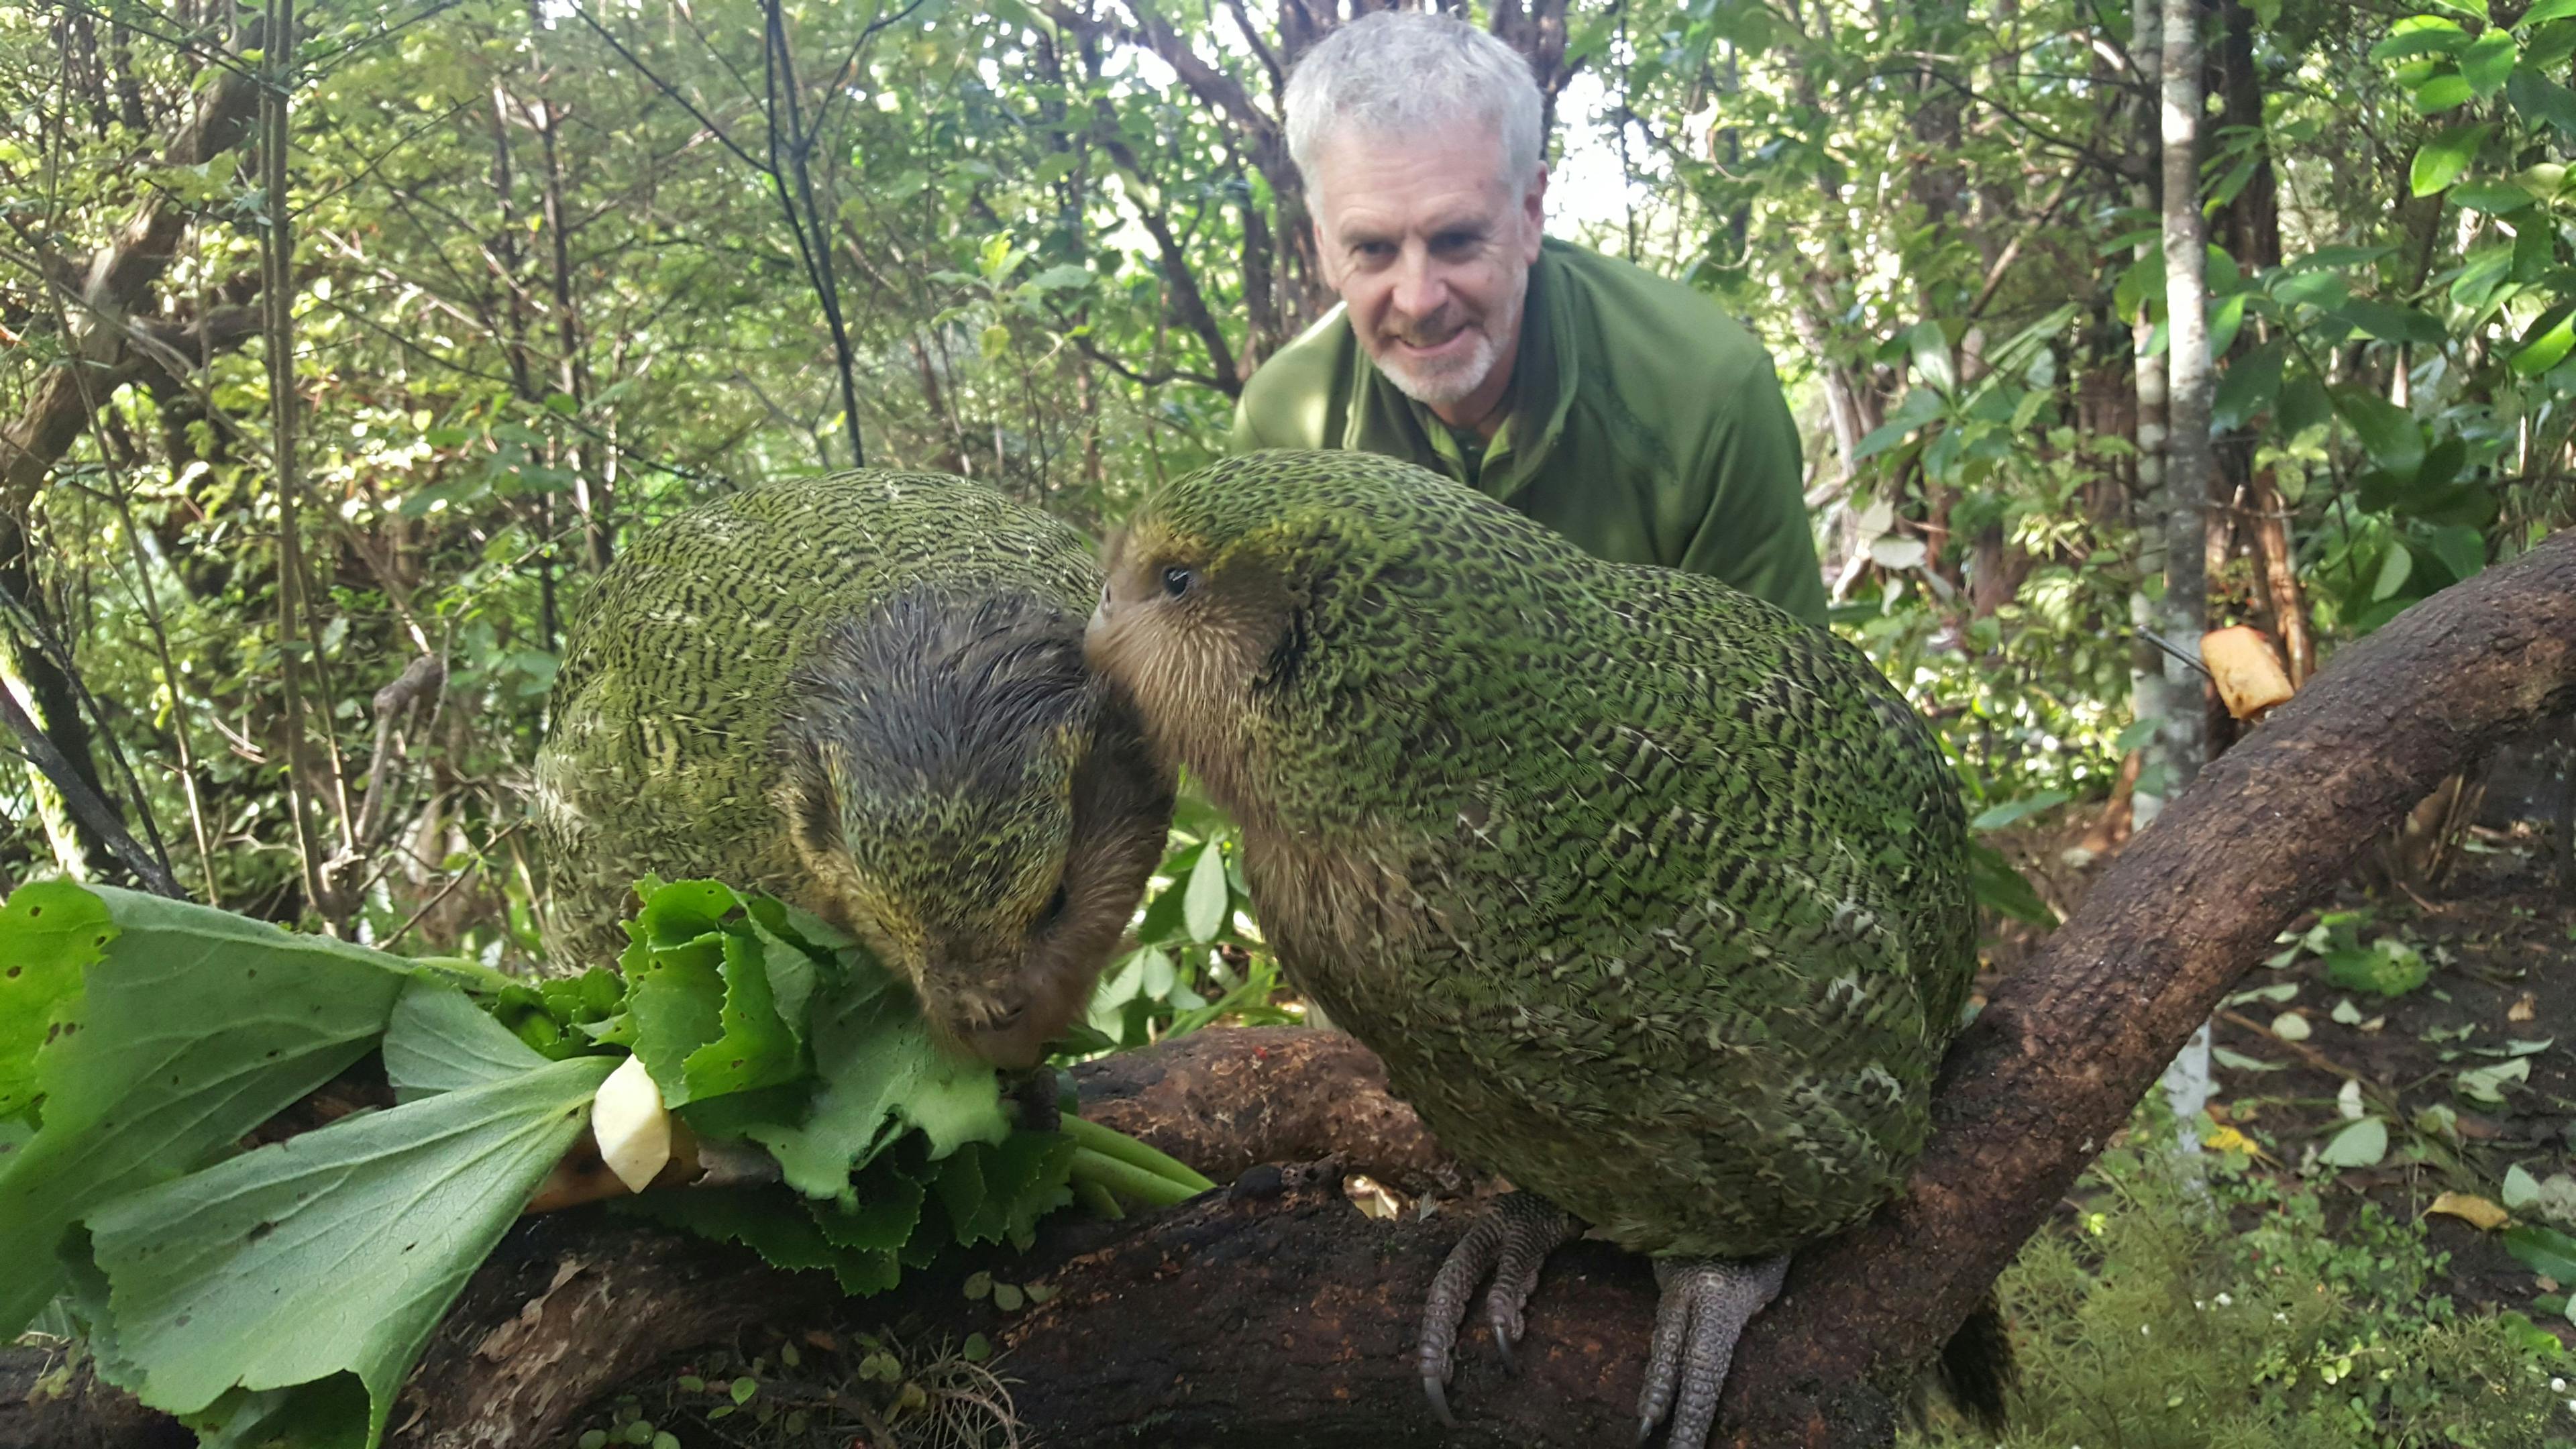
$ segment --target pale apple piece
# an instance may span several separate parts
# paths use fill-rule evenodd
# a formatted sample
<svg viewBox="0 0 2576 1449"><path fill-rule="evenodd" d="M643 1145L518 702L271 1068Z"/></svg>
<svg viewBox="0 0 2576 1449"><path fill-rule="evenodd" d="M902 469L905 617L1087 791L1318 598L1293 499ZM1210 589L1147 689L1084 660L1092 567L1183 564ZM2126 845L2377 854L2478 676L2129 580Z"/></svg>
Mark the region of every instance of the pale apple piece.
<svg viewBox="0 0 2576 1449"><path fill-rule="evenodd" d="M672 1121L655 1084L640 1057L630 1056L600 1085L594 1099L592 1130L603 1161L630 1192L641 1193L672 1159Z"/></svg>
<svg viewBox="0 0 2576 1449"><path fill-rule="evenodd" d="M2207 633L2201 641L2202 657L2230 714L2239 719L2252 719L2293 696L2293 687L2267 636L2248 626L2237 626Z"/></svg>

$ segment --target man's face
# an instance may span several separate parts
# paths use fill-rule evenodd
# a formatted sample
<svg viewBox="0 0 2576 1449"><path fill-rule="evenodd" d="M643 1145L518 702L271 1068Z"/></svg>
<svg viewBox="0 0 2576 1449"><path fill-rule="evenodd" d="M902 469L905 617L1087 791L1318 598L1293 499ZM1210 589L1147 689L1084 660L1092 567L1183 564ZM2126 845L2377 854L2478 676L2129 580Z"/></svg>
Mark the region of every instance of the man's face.
<svg viewBox="0 0 2576 1449"><path fill-rule="evenodd" d="M1453 423L1473 424L1500 402L1514 361L1529 269L1539 255L1545 171L1523 178L1505 176L1500 139L1470 123L1405 141L1354 131L1328 136L1315 158L1313 200L1318 242L1327 280L1342 297L1355 332L1374 363L1405 393L1444 414L1473 402Z"/></svg>

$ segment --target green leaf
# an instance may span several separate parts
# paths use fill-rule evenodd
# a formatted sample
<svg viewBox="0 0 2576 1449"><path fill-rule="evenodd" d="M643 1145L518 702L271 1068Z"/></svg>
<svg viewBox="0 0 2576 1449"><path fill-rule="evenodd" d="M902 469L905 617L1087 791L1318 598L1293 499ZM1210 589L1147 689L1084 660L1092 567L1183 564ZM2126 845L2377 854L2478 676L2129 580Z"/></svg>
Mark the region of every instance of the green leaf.
<svg viewBox="0 0 2576 1449"><path fill-rule="evenodd" d="M2474 1068L2462 1071L2454 1081L2455 1089L2462 1095L2476 1101L2493 1105L2504 1102L2503 1088L2508 1083L2528 1083L2530 1064L2529 1057L2517 1057L2488 1067Z"/></svg>
<svg viewBox="0 0 2576 1449"><path fill-rule="evenodd" d="M2540 1201L2541 1191L2539 1181L2518 1163L2509 1167L2502 1181L2499 1200L2505 1209L2517 1211L2534 1205Z"/></svg>
<svg viewBox="0 0 2576 1449"><path fill-rule="evenodd" d="M2562 303L2542 315L2526 335L2526 341L2507 359L2510 370L2520 376L2532 376L2551 370L2576 347L2576 304Z"/></svg>
<svg viewBox="0 0 2576 1449"><path fill-rule="evenodd" d="M866 982L855 973L851 983L817 1005L811 1031L814 1064L821 1083L803 1120L792 1125L751 1126L747 1134L773 1150L788 1184L807 1196L853 1202L850 1174L872 1161L907 1123L925 1132L933 1158L945 1156L967 1141L997 1141L1008 1132L994 1069L949 1052L931 1039L908 992L888 974Z"/></svg>
<svg viewBox="0 0 2576 1449"><path fill-rule="evenodd" d="M412 969L395 957L319 937L299 936L225 912L106 887L89 888L118 928L101 957L87 968L80 1027L41 1048L35 1066L44 1097L41 1128L0 1170L0 1336L12 1336L63 1287L60 1242L71 1223L101 1202L196 1168L359 1058L375 1043ZM0 918L0 960L18 960L24 951L16 917Z"/></svg>
<svg viewBox="0 0 2576 1449"><path fill-rule="evenodd" d="M2031 815L2054 807L2070 798L2070 792L2053 788L2024 798L1989 807L1970 822L1971 830L1982 832L1998 829Z"/></svg>
<svg viewBox="0 0 2576 1449"><path fill-rule="evenodd" d="M2471 86L2466 77L2456 73L2436 74L2415 88L2413 99L2418 114L2430 116L2466 103L2472 98Z"/></svg>
<svg viewBox="0 0 2576 1449"><path fill-rule="evenodd" d="M2576 1239L2555 1229L2535 1224L2524 1224L2506 1230L2498 1236L2509 1254L2534 1272L2551 1278L2563 1285L2576 1285Z"/></svg>
<svg viewBox="0 0 2576 1449"><path fill-rule="evenodd" d="M617 1213L661 1222L719 1242L738 1242L758 1253L771 1266L789 1270L831 1270L843 1291L856 1297L884 1291L900 1281L900 1266L893 1251L870 1247L837 1245L823 1223L834 1222L831 1207L773 1190L736 1186L653 1193L614 1201Z"/></svg>
<svg viewBox="0 0 2576 1449"><path fill-rule="evenodd" d="M2373 47L2369 54L2373 61L2387 63L2427 54L2450 54L2466 46L2469 40L2467 33L2457 22L2444 17L2421 14L2400 19L2392 24L2389 35Z"/></svg>
<svg viewBox="0 0 2576 1449"><path fill-rule="evenodd" d="M1050 267L1030 279L1025 285L1043 292L1079 289L1089 286L1093 279L1093 273L1087 268L1078 264L1065 263Z"/></svg>
<svg viewBox="0 0 2576 1449"><path fill-rule="evenodd" d="M2412 555L2403 542L2392 539L2378 569L2370 597L2375 602L2392 598L2406 581L2412 569Z"/></svg>
<svg viewBox="0 0 2576 1449"><path fill-rule="evenodd" d="M2212 358L2223 356L2239 332L2248 298L2248 293L2237 292L2224 297L2210 310L2208 318L2208 344Z"/></svg>
<svg viewBox="0 0 2576 1449"><path fill-rule="evenodd" d="M2450 186L2469 167L2493 126L2491 122L2452 126L2434 135L2418 148L2410 168L2411 194L2421 197L2439 192ZM2500 74L2496 84L2503 84Z"/></svg>
<svg viewBox="0 0 2576 1449"><path fill-rule="evenodd" d="M236 1384L256 1392L355 1373L371 1397L369 1444L382 1432L396 1389L465 1279L486 1257L586 1120L589 1099L616 1063L585 1057L339 1121L327 1127L229 1159L192 1175L122 1197L87 1217L95 1259L109 1282L115 1353L134 1372L122 1380L144 1403L176 1413L196 1413Z"/></svg>
<svg viewBox="0 0 2576 1449"><path fill-rule="evenodd" d="M2576 0L2537 0L2515 25L2515 29L2526 29L2538 26L2549 21L2576 15Z"/></svg>
<svg viewBox="0 0 2576 1449"><path fill-rule="evenodd" d="M1915 375L1925 386L1944 394L1955 391L1957 383L1954 360L1949 342L1940 324L1927 319L1912 326L1901 336L1913 362Z"/></svg>
<svg viewBox="0 0 2576 1449"><path fill-rule="evenodd" d="M2279 273L2271 288L2274 297L2283 303L2330 309L2341 305L2349 296L2349 287L2344 278L2333 271L2320 270Z"/></svg>
<svg viewBox="0 0 2576 1449"><path fill-rule="evenodd" d="M2534 199L2530 192L2516 182L2505 180L2474 179L2453 184L2447 198L2452 204L2493 215L2503 215L2519 211L2529 206ZM2510 254L2511 247L2497 248Z"/></svg>
<svg viewBox="0 0 2576 1449"><path fill-rule="evenodd" d="M19 887L0 908L0 957L9 968L0 978L0 1120L23 1114L38 1099L38 1051L50 1037L75 1026L81 1008L84 970L97 960L118 930L100 898L71 882L35 882Z"/></svg>
<svg viewBox="0 0 2576 1449"><path fill-rule="evenodd" d="M2314 375L2303 372L2284 383L2276 410L2276 422L2284 438L2294 438L2314 427L2324 425L2333 414L2332 404L2324 386Z"/></svg>
<svg viewBox="0 0 2576 1449"><path fill-rule="evenodd" d="M2457 60L2461 73L2477 99L2486 99L2502 88L2516 61L2518 48L2511 34L2491 29L2477 38L2459 52Z"/></svg>
<svg viewBox="0 0 2576 1449"><path fill-rule="evenodd" d="M2365 1118L2351 1123L2335 1134L2318 1154L2320 1164L2337 1167L2370 1167L2378 1164L2386 1157L2389 1141L2386 1123L2376 1118Z"/></svg>
<svg viewBox="0 0 2576 1449"><path fill-rule="evenodd" d="M2457 581L2464 581L2482 571L2487 561L2487 545L2483 532L2475 527L2449 526L2432 529L2428 536L2429 549Z"/></svg>
<svg viewBox="0 0 2576 1449"><path fill-rule="evenodd" d="M1969 848L1971 883L1978 903L2014 919L2053 930L2059 920L2023 875L1998 851L1972 841Z"/></svg>
<svg viewBox="0 0 2576 1449"><path fill-rule="evenodd" d="M2485 307L2497 287L2507 279L2513 262L2513 248L2509 243L2484 247L2470 253L2448 290L2452 304L2475 311Z"/></svg>
<svg viewBox="0 0 2576 1449"><path fill-rule="evenodd" d="M2516 112L2533 124L2552 126L2567 137L2576 137L2576 93L2526 63L2513 67L2505 87L2507 100Z"/></svg>
<svg viewBox="0 0 2576 1449"><path fill-rule="evenodd" d="M2365 388L2345 384L2331 390L2334 409L2350 426L2374 465L2402 479L2411 478L2423 462L2425 447L2422 432L2412 414Z"/></svg>
<svg viewBox="0 0 2576 1449"><path fill-rule="evenodd" d="M721 1035L690 1053L683 1065L690 1100L698 1100L779 1085L806 1075L798 1037L779 1016L770 983L766 955L759 933L748 928L725 931L721 945L724 992L719 1016ZM797 954L781 942L781 948L789 955Z"/></svg>
<svg viewBox="0 0 2576 1449"><path fill-rule="evenodd" d="M388 1077L400 1103L513 1078L543 1065L547 1061L452 985L422 979L406 986L390 1013L381 1048Z"/></svg>
<svg viewBox="0 0 2576 1449"><path fill-rule="evenodd" d="M2418 950L2394 939L2384 938L2368 949L2336 949L2325 954L2327 981L2339 987L2389 997L2405 994L2422 985L2429 978L2430 965Z"/></svg>
<svg viewBox="0 0 2576 1449"><path fill-rule="evenodd" d="M1228 917L1229 896L1221 850L1211 841L1199 858L1190 875L1184 906L1186 928L1192 940L1200 942L1213 941L1223 930Z"/></svg>
<svg viewBox="0 0 2576 1449"><path fill-rule="evenodd" d="M2243 355L2228 366L2212 399L2212 427L2223 431L2242 427L2271 405L2279 390L2287 353L2285 340L2276 338Z"/></svg>

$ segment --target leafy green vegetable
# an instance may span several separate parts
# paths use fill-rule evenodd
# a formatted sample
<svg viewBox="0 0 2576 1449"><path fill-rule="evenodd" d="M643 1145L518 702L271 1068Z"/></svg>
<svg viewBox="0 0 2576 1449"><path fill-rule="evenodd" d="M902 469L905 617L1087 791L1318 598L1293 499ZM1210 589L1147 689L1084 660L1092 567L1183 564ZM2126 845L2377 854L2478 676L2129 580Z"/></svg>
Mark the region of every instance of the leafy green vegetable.
<svg viewBox="0 0 2576 1449"><path fill-rule="evenodd" d="M2327 979L2336 986L2392 997L2412 991L2428 980L2431 967L2420 951L2392 937L2384 937L2364 949L2335 949L2325 953Z"/></svg>
<svg viewBox="0 0 2576 1449"><path fill-rule="evenodd" d="M754 1248L780 1267L830 1270L849 1293L880 1292L951 1245L1028 1241L1039 1217L1086 1192L1170 1203L1206 1187L1205 1179L1119 1135L1084 1123L1084 1138L1010 1130L995 1072L934 1042L902 982L820 921L710 882L646 882L623 977L603 972L529 986L451 964L410 961L152 897L54 884L25 887L0 913L0 959L22 964L11 1001L45 1029L5 1039L22 1122L0 1118L0 1304L24 1322L59 1298L86 1330L102 1376L225 1444L372 1447L381 1438L394 1394L445 1310L573 1140L627 1039L665 1097L699 1130L744 1134L774 1146L788 1185L648 1193L629 1210ZM238 1138L373 1047L379 1046L398 1104L229 1157Z"/></svg>
<svg viewBox="0 0 2576 1449"><path fill-rule="evenodd" d="M36 1057L43 1043L76 1020L82 997L82 971L96 958L117 929L96 897L70 883L40 882L20 888L0 909L0 938L10 942L6 971L0 973L0 1118L18 1116L34 1106L38 1092Z"/></svg>
<svg viewBox="0 0 2576 1449"><path fill-rule="evenodd" d="M589 1099L616 1063L605 1056L550 1063L494 1030L522 1054L517 1070L379 1112L359 1114L115 1201L88 1216L94 1258L109 1281L117 1350L140 1374L124 1383L145 1403L176 1412L196 1412L236 1385L251 1390L288 1387L353 1372L368 1390L367 1444L380 1436L396 1390L446 1309L586 1122ZM397 1012L392 1034L424 1033L468 1060L479 1045L454 1038L463 1019L452 1011ZM415 984L410 994L431 992L462 1002L452 987Z"/></svg>
<svg viewBox="0 0 2576 1449"><path fill-rule="evenodd" d="M363 1055L383 1032L396 997L413 972L399 959L318 937L297 936L229 913L110 888L39 884L21 887L0 927L0 960L19 961L46 949L37 907L69 890L89 896L110 924L92 927L99 956L85 969L82 1008L34 1057L40 1128L0 1172L0 1334L14 1335L65 1286L60 1246L73 1221L120 1195L167 1180L201 1165Z"/></svg>

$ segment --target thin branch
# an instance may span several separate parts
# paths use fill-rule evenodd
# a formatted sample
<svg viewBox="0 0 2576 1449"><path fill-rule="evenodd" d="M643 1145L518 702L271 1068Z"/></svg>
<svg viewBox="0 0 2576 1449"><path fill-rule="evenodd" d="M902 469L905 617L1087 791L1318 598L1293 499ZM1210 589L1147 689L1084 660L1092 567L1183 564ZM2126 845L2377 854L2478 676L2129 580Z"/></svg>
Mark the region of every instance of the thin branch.
<svg viewBox="0 0 2576 1449"><path fill-rule="evenodd" d="M125 828L116 811L84 782L64 755L21 707L14 690L0 685L0 715L19 740L23 756L40 770L59 792L67 808L104 843L110 852L148 889L169 899L188 899L164 864L141 846Z"/></svg>

